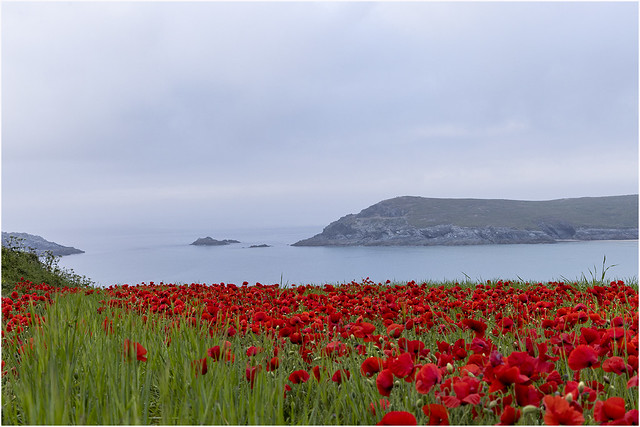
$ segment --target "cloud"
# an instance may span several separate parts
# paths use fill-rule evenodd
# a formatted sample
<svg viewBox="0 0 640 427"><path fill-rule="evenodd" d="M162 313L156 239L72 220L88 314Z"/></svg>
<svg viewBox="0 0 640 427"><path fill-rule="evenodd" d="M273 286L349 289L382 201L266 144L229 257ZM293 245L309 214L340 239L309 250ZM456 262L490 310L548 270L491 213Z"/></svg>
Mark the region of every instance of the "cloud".
<svg viewBox="0 0 640 427"><path fill-rule="evenodd" d="M78 221L104 220L139 221L145 204L170 205L158 218L178 220L183 202L205 217L214 205L225 204L235 213L220 217L220 221L243 222L261 205L280 223L298 222L300 217L323 224L334 217L324 216L401 194L447 197L546 198L625 193L637 187L638 82L637 3L384 3L243 3L212 2L18 3L4 4L2 17L3 107L3 218L11 223L25 217L18 206L37 207L44 199L51 207L51 221L63 222L73 208Z"/></svg>

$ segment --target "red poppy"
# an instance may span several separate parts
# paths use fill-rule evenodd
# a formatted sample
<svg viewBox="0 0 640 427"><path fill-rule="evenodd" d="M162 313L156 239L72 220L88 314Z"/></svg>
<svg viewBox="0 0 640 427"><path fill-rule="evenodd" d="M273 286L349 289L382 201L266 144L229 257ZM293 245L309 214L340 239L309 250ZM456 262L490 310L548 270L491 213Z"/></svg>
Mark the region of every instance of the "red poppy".
<svg viewBox="0 0 640 427"><path fill-rule="evenodd" d="M500 417L500 421L499 425L514 425L519 419L521 415L521 409L515 410L512 406L508 405L504 407L504 408L502 413Z"/></svg>
<svg viewBox="0 0 640 427"><path fill-rule="evenodd" d="M200 374L205 375L208 371L207 362L207 358L205 357L206 358L196 360L191 363L192 366L195 370L196 376Z"/></svg>
<svg viewBox="0 0 640 427"><path fill-rule="evenodd" d="M314 376L318 382L320 381L321 373L320 368L319 366L315 366L312 368L312 372Z"/></svg>
<svg viewBox="0 0 640 427"><path fill-rule="evenodd" d="M392 389L394 385L394 379L393 374L390 369L385 369L378 374L376 378L376 385L379 392L382 396L389 396Z"/></svg>
<svg viewBox="0 0 640 427"><path fill-rule="evenodd" d="M368 357L362 362L361 367L361 372L363 376L368 377L372 377L376 373L381 371L383 367L383 359L376 357Z"/></svg>
<svg viewBox="0 0 640 427"><path fill-rule="evenodd" d="M124 349L127 360L132 360L135 353L136 360L146 362L148 357L145 357L147 351L141 344L137 342L133 342L128 339L124 339Z"/></svg>
<svg viewBox="0 0 640 427"><path fill-rule="evenodd" d="M564 397L560 396L547 395L542 398L546 409L544 417L544 421L546 425L580 425L584 423L584 416L578 411L570 406L569 402Z"/></svg>
<svg viewBox="0 0 640 427"><path fill-rule="evenodd" d="M581 370L588 367L593 367L595 368L600 366L597 353L593 348L587 345L577 345L573 350L569 356L568 361L569 366L572 370L577 371Z"/></svg>
<svg viewBox="0 0 640 427"><path fill-rule="evenodd" d="M430 363L423 365L416 375L416 381L415 386L417 391L422 394L427 394L435 384L441 382L442 376L438 368L435 364Z"/></svg>
<svg viewBox="0 0 640 427"><path fill-rule="evenodd" d="M524 407L528 405L539 406L540 401L543 395L540 391L539 391L533 386L529 386L520 384L516 384L514 387L516 396L516 400L519 405Z"/></svg>
<svg viewBox="0 0 640 427"><path fill-rule="evenodd" d="M413 360L410 353L402 353L401 355L391 361L390 368L394 375L399 378L403 378L409 375L413 372L414 367Z"/></svg>
<svg viewBox="0 0 640 427"><path fill-rule="evenodd" d="M625 417L625 400L621 397L612 397L604 401L596 401L594 409L594 417L596 421L601 423L619 420Z"/></svg>
<svg viewBox="0 0 640 427"><path fill-rule="evenodd" d="M619 375L628 372L632 372L633 368L629 365L625 363L624 359L618 356L612 356L603 362L602 369L606 372L613 372Z"/></svg>
<svg viewBox="0 0 640 427"><path fill-rule="evenodd" d="M207 352L208 356L212 358L214 361L218 361L220 359L221 351L220 346L217 345L213 347L208 349Z"/></svg>
<svg viewBox="0 0 640 427"><path fill-rule="evenodd" d="M246 378L247 380L250 384L251 389L253 389L256 376L261 370L262 366L260 365L256 365L258 366L250 366L246 368Z"/></svg>
<svg viewBox="0 0 640 427"><path fill-rule="evenodd" d="M391 411L385 415L377 425L417 425L417 421L414 415L408 412L404 411Z"/></svg>
<svg viewBox="0 0 640 427"><path fill-rule="evenodd" d="M254 356L263 351L263 350L261 347L251 346L247 349L246 354L249 358L250 357Z"/></svg>
<svg viewBox="0 0 640 427"><path fill-rule="evenodd" d="M338 370L333 374L332 379L333 382L337 382L339 384L343 382L343 380L347 380L350 379L351 374L348 370L344 369L339 369L341 370Z"/></svg>
<svg viewBox="0 0 640 427"><path fill-rule="evenodd" d="M307 382L310 377L309 373L307 371L303 370L298 370L291 373L288 379L293 383L295 384Z"/></svg>
<svg viewBox="0 0 640 427"><path fill-rule="evenodd" d="M279 366L279 358L277 357L273 357L269 362L266 369L268 370L266 371L272 371L276 370Z"/></svg>
<svg viewBox="0 0 640 427"><path fill-rule="evenodd" d="M402 333L404 329L405 328L401 325L395 324L393 323L387 327L387 334L393 337L394 338L399 338Z"/></svg>
<svg viewBox="0 0 640 427"><path fill-rule="evenodd" d="M493 372L495 376L495 380L491 384L489 391L490 393L503 390L508 386L512 384L521 384L527 382L529 378L521 374L518 366L500 365L494 368Z"/></svg>
<svg viewBox="0 0 640 427"><path fill-rule="evenodd" d="M447 408L442 405L438 404L428 404L424 405L422 409L425 415L429 417L428 424L431 425L449 425L449 416Z"/></svg>
<svg viewBox="0 0 640 427"><path fill-rule="evenodd" d="M638 409L632 409L627 412L624 417L625 424L630 425L638 425L639 423L639 413Z"/></svg>
<svg viewBox="0 0 640 427"><path fill-rule="evenodd" d="M462 324L468 328L474 331L476 337L484 337L487 326L483 321L481 321L473 319L464 319L463 321L462 319Z"/></svg>

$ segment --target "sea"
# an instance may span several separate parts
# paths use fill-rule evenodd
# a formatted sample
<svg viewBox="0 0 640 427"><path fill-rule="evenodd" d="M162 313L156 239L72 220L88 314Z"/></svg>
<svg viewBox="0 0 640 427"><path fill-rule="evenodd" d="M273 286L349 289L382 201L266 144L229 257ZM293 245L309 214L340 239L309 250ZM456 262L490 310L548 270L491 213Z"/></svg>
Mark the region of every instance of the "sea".
<svg viewBox="0 0 640 427"><path fill-rule="evenodd" d="M306 285L341 284L368 279L377 283L389 280L393 282L485 282L489 280L512 280L531 282L570 281L600 279L604 271L606 280L621 280L638 283L638 241L574 241L545 244L403 247L295 247L290 244L322 232L322 227L289 227L285 228L233 229L204 232L200 230L136 231L105 231L85 232L72 238L74 245L86 253L61 257L58 264L92 280L99 287L156 283L175 284L255 284ZM218 240L231 239L241 242L223 246L195 246L190 244L198 238L208 236ZM269 245L251 249L252 245Z"/></svg>

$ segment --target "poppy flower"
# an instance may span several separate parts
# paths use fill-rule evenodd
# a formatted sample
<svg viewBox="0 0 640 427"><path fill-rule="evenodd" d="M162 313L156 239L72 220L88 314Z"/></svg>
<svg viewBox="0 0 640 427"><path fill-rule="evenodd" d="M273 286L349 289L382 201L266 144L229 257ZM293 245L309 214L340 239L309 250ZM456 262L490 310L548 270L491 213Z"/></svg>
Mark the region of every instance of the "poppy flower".
<svg viewBox="0 0 640 427"><path fill-rule="evenodd" d="M374 374L381 371L383 367L383 359L376 357L368 357L362 362L360 372L361 370L362 375L366 377L370 377Z"/></svg>
<svg viewBox="0 0 640 427"><path fill-rule="evenodd" d="M321 373L320 368L319 366L315 366L312 368L312 372L314 376L318 382L320 381Z"/></svg>
<svg viewBox="0 0 640 427"><path fill-rule="evenodd" d="M603 362L602 369L606 372L613 372L620 375L626 372L632 372L633 368L629 365L625 363L624 359L618 356L612 356Z"/></svg>
<svg viewBox="0 0 640 427"><path fill-rule="evenodd" d="M272 371L276 370L279 366L279 358L277 357L272 357L267 366L267 371Z"/></svg>
<svg viewBox="0 0 640 427"><path fill-rule="evenodd" d="M592 347L585 345L577 345L573 350L569 356L568 363L570 368L575 371L579 371L590 366L595 368L600 366L597 353Z"/></svg>
<svg viewBox="0 0 640 427"><path fill-rule="evenodd" d="M478 390L480 386L480 381L477 379L472 377L466 376L454 381L453 385L453 389L455 393L457 398L461 404L466 404L477 405L480 401L480 395L478 394Z"/></svg>
<svg viewBox="0 0 640 427"><path fill-rule="evenodd" d="M569 402L565 398L561 396L548 395L543 397L543 401L546 409L544 416L544 421L546 425L580 425L584 423L584 416L578 411L570 406Z"/></svg>
<svg viewBox="0 0 640 427"><path fill-rule="evenodd" d="M521 415L521 409L515 410L512 406L508 405L504 407L504 408L502 413L500 417L500 423L497 425L514 425L519 419Z"/></svg>
<svg viewBox="0 0 640 427"><path fill-rule="evenodd" d="M429 363L421 367L421 368L416 375L416 381L415 386L417 391L422 394L427 394L435 384L441 382L442 376L438 368L435 364Z"/></svg>
<svg viewBox="0 0 640 427"><path fill-rule="evenodd" d="M293 383L295 384L307 382L310 377L309 373L307 371L303 370L298 370L291 373L288 379Z"/></svg>
<svg viewBox="0 0 640 427"><path fill-rule="evenodd" d="M487 326L483 321L481 321L473 319L464 319L463 321L462 319L462 324L473 331L475 333L476 337L484 337Z"/></svg>
<svg viewBox="0 0 640 427"><path fill-rule="evenodd" d="M528 405L539 406L540 401L543 395L540 391L539 391L533 386L518 384L514 386L516 397L517 403L523 407Z"/></svg>
<svg viewBox="0 0 640 427"><path fill-rule="evenodd" d="M386 369L377 374L376 380L376 385L379 392L382 396L389 396L392 389L394 385L394 379L393 374L390 369Z"/></svg>
<svg viewBox="0 0 640 427"><path fill-rule="evenodd" d="M246 378L247 380L250 384L251 389L253 389L256 376L261 370L262 366L260 365L256 365L258 366L250 366L246 368Z"/></svg>
<svg viewBox="0 0 640 427"><path fill-rule="evenodd" d="M263 351L263 350L261 347L251 346L247 349L246 354L249 358L250 357L254 356Z"/></svg>
<svg viewBox="0 0 640 427"><path fill-rule="evenodd" d="M414 415L408 412L404 411L391 411L385 415L377 425L417 425L417 421Z"/></svg>
<svg viewBox="0 0 640 427"><path fill-rule="evenodd" d="M146 362L147 360L146 353L147 355L147 350L139 343L130 341L129 339L125 339L124 344L124 349L127 360L132 360L134 354L138 361Z"/></svg>
<svg viewBox="0 0 640 427"><path fill-rule="evenodd" d="M208 349L207 352L208 356L212 358L214 361L218 361L220 358L221 353L221 349L220 346L217 345L213 347Z"/></svg>
<svg viewBox="0 0 640 427"><path fill-rule="evenodd" d="M343 380L349 380L351 375L349 371L345 369L340 369L342 370L338 370L333 374L332 379L333 382L337 382L339 384L343 382Z"/></svg>
<svg viewBox="0 0 640 427"><path fill-rule="evenodd" d="M449 425L449 416L447 408L442 405L438 404L428 404L424 405L422 409L425 415L429 417L428 425Z"/></svg>
<svg viewBox="0 0 640 427"><path fill-rule="evenodd" d="M393 337L394 338L399 338L402 333L404 329L404 326L392 323L392 324L387 327L387 334Z"/></svg>
<svg viewBox="0 0 640 427"><path fill-rule="evenodd" d="M638 425L639 423L639 417L640 413L637 409L633 409L631 410L630 410L625 414L624 419L625 424L630 425Z"/></svg>
<svg viewBox="0 0 640 427"><path fill-rule="evenodd" d="M391 361L390 368L394 375L399 378L403 378L409 375L413 372L414 367L413 360L410 353L402 353L401 355Z"/></svg>
<svg viewBox="0 0 640 427"><path fill-rule="evenodd" d="M606 422L615 421L624 418L625 414L625 400L621 397L612 397L604 401L599 400L595 402L594 411L594 420L601 423Z"/></svg>
<svg viewBox="0 0 640 427"><path fill-rule="evenodd" d="M208 371L207 362L207 358L205 357L206 358L196 360L191 363L192 366L195 370L196 376L200 374L205 375Z"/></svg>

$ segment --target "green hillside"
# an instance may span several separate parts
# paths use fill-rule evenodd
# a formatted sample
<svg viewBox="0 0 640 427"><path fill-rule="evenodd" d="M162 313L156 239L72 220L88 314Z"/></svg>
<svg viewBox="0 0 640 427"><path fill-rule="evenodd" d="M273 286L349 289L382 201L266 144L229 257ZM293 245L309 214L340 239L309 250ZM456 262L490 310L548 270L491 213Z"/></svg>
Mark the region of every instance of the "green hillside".
<svg viewBox="0 0 640 427"><path fill-rule="evenodd" d="M386 210L401 211L407 218L410 225L420 228L444 224L451 224L466 227L482 227L491 226L521 229L537 229L540 222L548 222L563 221L577 227L606 228L638 228L638 195L626 195L625 196L593 197L563 199L544 201L525 201L494 199L446 199L405 196L386 200L375 205Z"/></svg>
<svg viewBox="0 0 640 427"><path fill-rule="evenodd" d="M16 283L27 280L37 284L44 283L57 287L74 287L91 285L93 282L86 277L77 275L71 270L60 268L58 265L58 257L50 256L39 258L35 253L27 251L17 247L8 247L2 246L1 265L2 269L1 276L3 295L14 287Z"/></svg>

